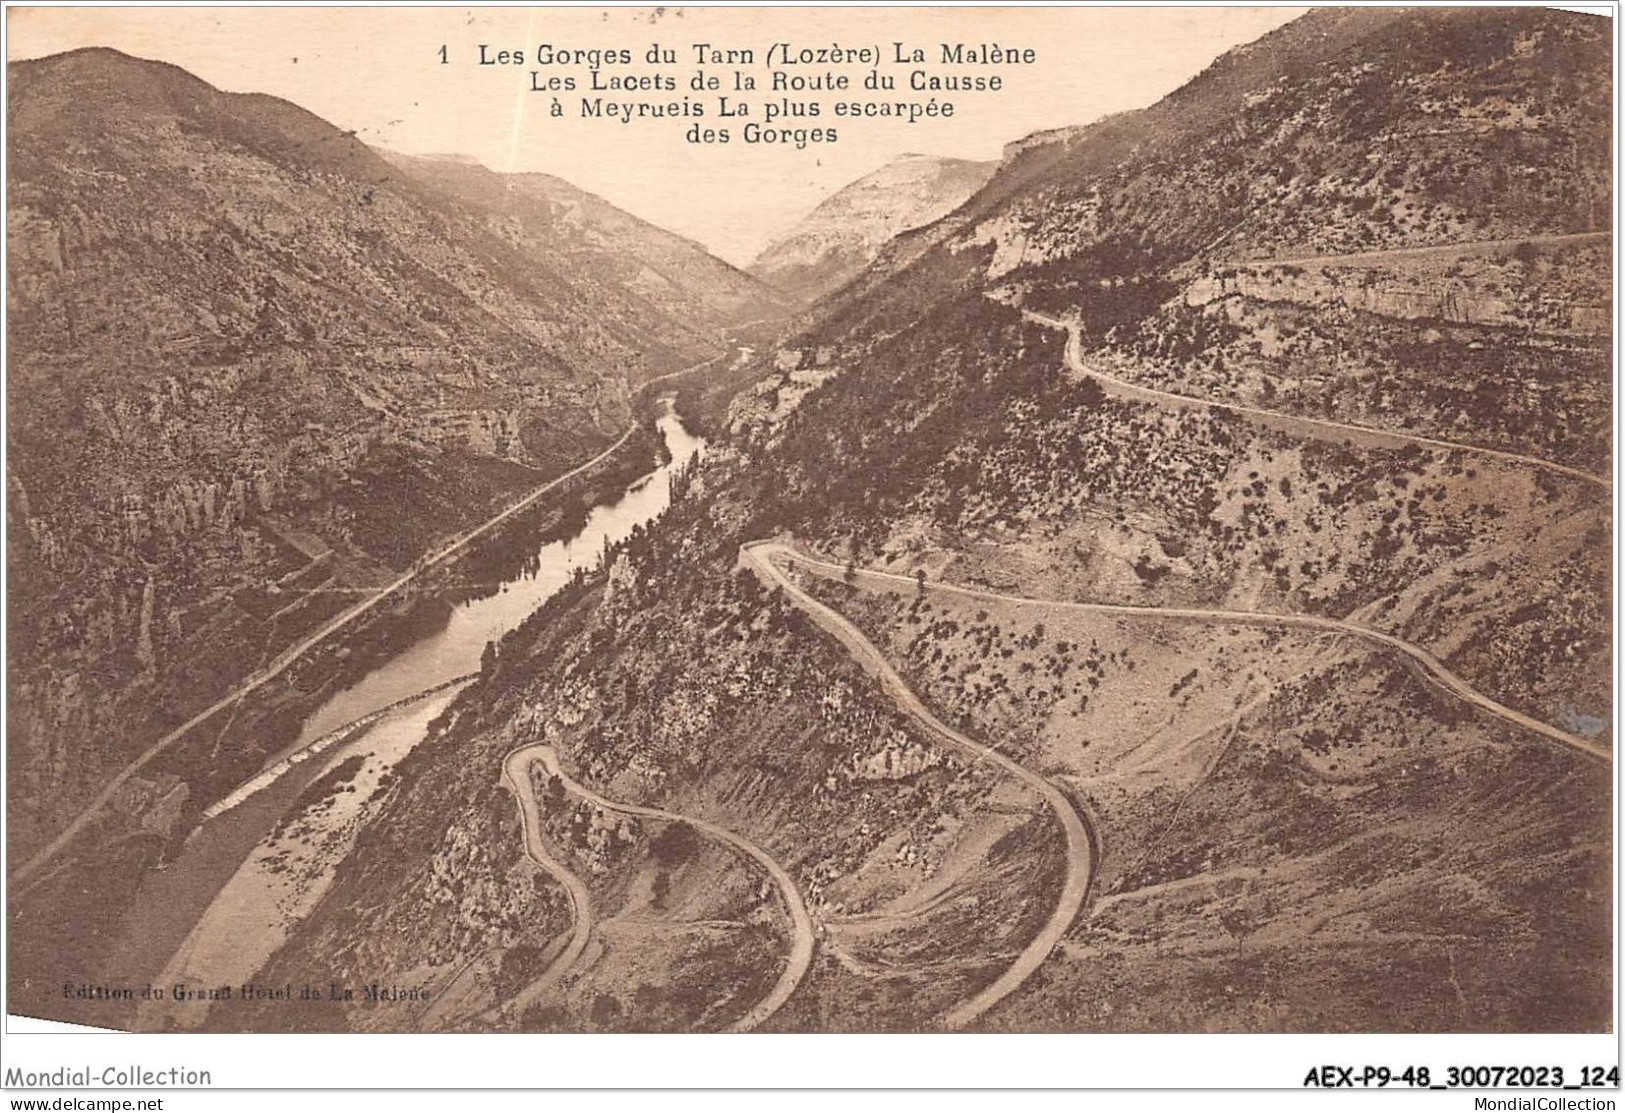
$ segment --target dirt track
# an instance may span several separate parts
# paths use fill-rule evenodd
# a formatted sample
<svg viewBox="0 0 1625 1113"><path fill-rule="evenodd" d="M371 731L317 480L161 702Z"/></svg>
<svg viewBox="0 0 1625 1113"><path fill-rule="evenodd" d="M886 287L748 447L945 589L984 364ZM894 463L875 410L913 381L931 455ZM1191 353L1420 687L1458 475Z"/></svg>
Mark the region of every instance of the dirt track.
<svg viewBox="0 0 1625 1113"><path fill-rule="evenodd" d="M1052 914L1032 941L994 982L947 1014L945 1021L949 1027L964 1027L1018 988L1048 957L1070 927L1087 898L1093 867L1092 843L1082 815L1067 796L1050 780L941 722L899 676L880 651L852 623L790 581L772 559L778 557L809 565L818 564L778 543L760 540L741 547L740 559L771 587L778 587L812 619L835 636L870 674L877 677L900 708L932 733L976 760L989 762L1032 788L1050 806L1064 834L1068 861L1065 880Z"/></svg>
<svg viewBox="0 0 1625 1113"><path fill-rule="evenodd" d="M591 931L590 897L580 880L548 855L540 840L540 813L528 775L530 763L539 761L550 775L560 778L568 791L608 811L671 822L682 822L753 859L766 870L782 894L794 933L786 966L770 992L727 1030L748 1031L771 1017L790 997L809 968L814 953L814 929L806 906L789 874L774 858L752 841L703 819L646 807L612 801L575 781L560 768L554 748L544 744L533 744L511 751L504 760L503 778L519 801L525 832L527 854L568 888L577 912L572 941L538 981L521 994L525 1004L547 990L581 955Z"/></svg>
<svg viewBox="0 0 1625 1113"><path fill-rule="evenodd" d="M1368 446L1399 447L1409 444L1445 451L1469 453L1564 475L1611 491L1611 479L1537 457L1403 432L1297 415L1237 403L1200 398L1141 385L1105 373L1083 362L1080 325L1024 309L1023 316L1034 323L1068 332L1065 361L1073 373L1088 375L1113 395L1166 406L1214 409L1244 415L1283 431L1320 440L1347 441Z"/></svg>
<svg viewBox="0 0 1625 1113"><path fill-rule="evenodd" d="M1444 690L1487 713L1552 740L1592 758L1611 764L1612 749L1603 743L1564 731L1508 707L1477 691L1426 650L1385 632L1339 620L1306 615L1196 608L1176 608L1035 599L1017 595L927 581L927 590L992 601L1126 617L1154 618L1248 626L1271 626L1301 628L1347 635L1397 651L1421 667L1427 677ZM764 554L760 559L765 563L768 554L798 563L826 577L840 577L844 571L839 565L811 558L779 543L757 542L755 552ZM891 573L857 570L858 579L915 588L917 581Z"/></svg>

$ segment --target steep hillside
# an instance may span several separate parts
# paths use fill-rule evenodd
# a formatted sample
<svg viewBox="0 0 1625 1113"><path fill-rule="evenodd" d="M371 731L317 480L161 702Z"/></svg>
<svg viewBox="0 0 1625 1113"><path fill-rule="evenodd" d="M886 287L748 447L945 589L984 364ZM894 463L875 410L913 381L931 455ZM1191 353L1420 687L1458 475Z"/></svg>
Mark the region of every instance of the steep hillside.
<svg viewBox="0 0 1625 1113"><path fill-rule="evenodd" d="M134 753L430 546L612 444L631 423L630 391L643 377L726 353L720 327L753 307L754 283L689 245L621 219L630 232L571 232L568 221L503 229L495 212L404 174L350 135L274 97L225 94L177 68L104 50L85 50L9 66L8 472L12 854L19 861ZM682 297L621 287L630 237L648 239L647 266L666 265ZM593 227L617 228L614 210L576 192L571 205L600 214Z"/></svg>
<svg viewBox="0 0 1625 1113"><path fill-rule="evenodd" d="M991 183L946 221L894 241L870 270L826 304L823 319L770 354L776 370L734 406L735 433L752 464L773 468L774 520L840 559L1033 599L1336 618L1423 646L1476 688L1589 746L1608 746L1611 682L1607 23L1548 11L1318 11L1228 56L1154 108L1014 144ZM1095 904L996 1026L1148 1029L1595 1028L1607 1024L1608 770L1573 750L1452 706L1396 660L1342 639L1253 638L1234 624L1074 619L1042 606L878 599L861 581L819 590L862 625L945 717L1025 754L1089 802L1104 846ZM1496 988L1512 968L1554 971L1562 990ZM1401 1001L1367 993L1396 962L1416 981ZM1579 886L1554 902L1547 877Z"/></svg>
<svg viewBox="0 0 1625 1113"><path fill-rule="evenodd" d="M874 259L883 245L898 234L931 223L955 209L985 183L997 164L919 155L903 155L836 192L820 204L791 231L767 247L748 268L753 275L805 302L811 302L851 279Z"/></svg>
<svg viewBox="0 0 1625 1113"><path fill-rule="evenodd" d="M625 303L615 314L615 323L632 330L637 350L645 354L648 373L657 374L691 364L713 348L723 329L786 315L790 307L785 296L707 253L696 243L653 226L560 179L540 173L501 174L459 157L420 158L380 152L396 169L483 213L489 230L525 254L568 276L577 289L608 304Z"/></svg>
<svg viewBox="0 0 1625 1113"><path fill-rule="evenodd" d="M568 775L606 797L703 819L760 844L794 881L818 930L810 971L767 1026L796 1030L1605 1031L1611 1019L1611 525L1606 321L1565 311L1608 288L1607 259L1585 237L1608 210L1608 24L1593 16L1485 9L1319 10L1228 56L1153 108L1015 144L989 184L946 219L894 239L870 268L822 302L804 331L759 356L760 384L734 401L727 436L679 486L671 512L510 634L408 762L326 898L272 963L269 978L344 980L409 969L438 995L469 961L491 972L444 1012L339 1009L309 1026L614 1029L717 1026L790 963L789 946L746 901L709 926L748 938L719 956L712 939L618 932L558 973L542 957L567 953L563 891L532 868L501 767L516 747L551 746ZM696 909L675 859L606 829L549 779L547 847L636 921L657 878ZM1083 878L1082 909L1051 929ZM1046 939L1036 970L1007 978Z"/></svg>

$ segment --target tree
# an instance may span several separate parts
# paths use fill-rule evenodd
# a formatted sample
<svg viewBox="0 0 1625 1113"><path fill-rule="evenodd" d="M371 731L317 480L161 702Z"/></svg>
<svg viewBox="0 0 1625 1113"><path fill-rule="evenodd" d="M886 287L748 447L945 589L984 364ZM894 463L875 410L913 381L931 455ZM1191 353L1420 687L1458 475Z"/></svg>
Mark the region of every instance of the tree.
<svg viewBox="0 0 1625 1113"><path fill-rule="evenodd" d="M1242 956L1242 945L1245 937L1253 931L1256 925L1246 909L1238 907L1230 907L1220 912L1218 917L1221 927L1232 939L1236 947L1236 960L1240 960Z"/></svg>
<svg viewBox="0 0 1625 1113"><path fill-rule="evenodd" d="M594 1026L600 1028L608 1027L621 1015L621 1007L619 1001L611 995L606 993L599 993L595 999L590 1011L590 1016Z"/></svg>
<svg viewBox="0 0 1625 1113"><path fill-rule="evenodd" d="M657 863L668 868L677 867L691 860L700 850L700 840L696 832L689 824L680 821L672 823L651 841L650 851Z"/></svg>
<svg viewBox="0 0 1625 1113"><path fill-rule="evenodd" d="M1235 943L1237 961L1242 958L1244 940L1255 932L1276 914L1276 905L1268 893L1252 890L1243 894L1231 905L1220 911L1218 917L1220 925Z"/></svg>
<svg viewBox="0 0 1625 1113"><path fill-rule="evenodd" d="M914 574L918 591L922 596L925 592L926 578L926 572L922 569L916 569Z"/></svg>

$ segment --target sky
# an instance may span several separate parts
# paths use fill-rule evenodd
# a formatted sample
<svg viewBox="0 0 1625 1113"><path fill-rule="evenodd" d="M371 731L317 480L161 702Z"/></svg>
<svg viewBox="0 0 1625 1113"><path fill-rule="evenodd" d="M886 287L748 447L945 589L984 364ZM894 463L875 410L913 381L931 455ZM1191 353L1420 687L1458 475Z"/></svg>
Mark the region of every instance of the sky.
<svg viewBox="0 0 1625 1113"><path fill-rule="evenodd" d="M418 8L13 8L8 8L8 59L36 57L85 46L104 46L178 65L220 88L283 97L375 145L410 154L461 154L501 171L538 171L557 175L656 225L690 237L728 261L742 266L831 193L904 153L996 160L1004 144L1038 130L1090 122L1106 114L1146 106L1194 76L1220 54L1301 14L1302 8ZM564 118L549 114L550 93L529 91L531 71L586 80L586 67L537 67L536 48L631 49L637 74L651 45L676 50L678 92L635 97L663 101L688 95L712 107L718 94L689 92L695 43L753 49L757 64L743 68L766 87L770 73L760 64L769 44L875 46L889 60L896 41L923 48L935 63L942 43L993 43L1036 51L1031 64L975 68L1004 79L1001 92L938 94L956 104L953 117L919 120L782 120L796 127L837 126L838 142L796 147L742 143L741 120L719 120L710 109L701 126L731 128L729 145L688 143L685 133L692 120L588 121L578 116L582 96L628 99L612 93L560 93ZM526 52L526 65L478 65L480 46ZM932 94L900 89L894 99L928 100ZM882 65L904 85L911 67ZM858 81L869 66L835 67ZM831 67L811 64L797 72L818 75ZM733 67L707 67L721 76Z"/></svg>

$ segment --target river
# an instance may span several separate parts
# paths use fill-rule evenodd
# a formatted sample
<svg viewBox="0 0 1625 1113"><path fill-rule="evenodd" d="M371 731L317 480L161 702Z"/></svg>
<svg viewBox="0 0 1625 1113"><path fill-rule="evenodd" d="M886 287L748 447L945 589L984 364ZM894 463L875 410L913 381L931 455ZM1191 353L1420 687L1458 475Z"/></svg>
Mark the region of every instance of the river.
<svg viewBox="0 0 1625 1113"><path fill-rule="evenodd" d="M461 686L446 684L478 670L485 645L517 626L570 579L577 569L595 567L607 543L618 542L669 506L672 472L704 452L704 441L685 428L667 397L657 424L671 455L670 461L591 509L582 528L568 538L539 545L520 571L455 606L444 627L408 646L349 687L334 693L305 719L297 742L267 763L267 770L214 807L170 866L147 877L134 903L124 937L110 955L108 974L128 982L141 970L163 987L236 985L252 978L327 889L337 866L370 816L368 803L383 776L424 738L429 723L454 699ZM202 1004L167 1001L143 1003L133 1022L137 1029L196 1026L207 1010ZM345 725L382 711L365 729L306 762L288 761ZM315 800L304 790L337 770L349 786ZM438 687L443 690L415 702L408 697Z"/></svg>

